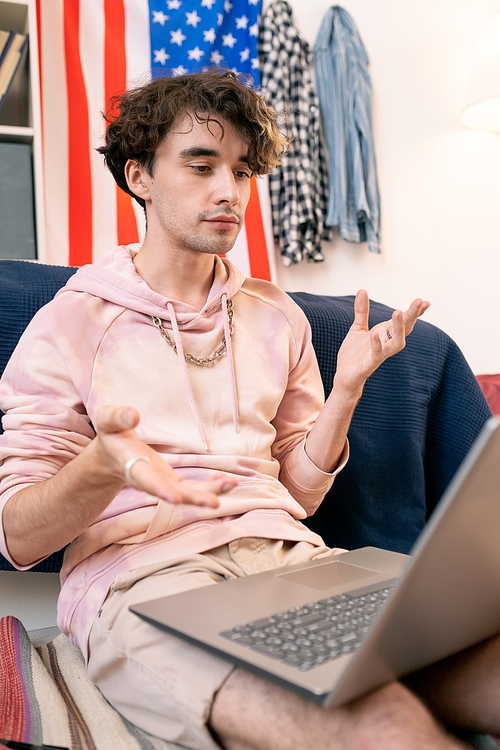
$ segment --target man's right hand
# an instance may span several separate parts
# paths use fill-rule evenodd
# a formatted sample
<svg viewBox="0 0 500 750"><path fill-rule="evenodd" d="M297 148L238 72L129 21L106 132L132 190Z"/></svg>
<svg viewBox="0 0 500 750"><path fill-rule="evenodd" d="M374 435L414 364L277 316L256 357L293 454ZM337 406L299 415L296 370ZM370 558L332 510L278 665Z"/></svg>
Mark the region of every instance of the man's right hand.
<svg viewBox="0 0 500 750"><path fill-rule="evenodd" d="M134 487L173 504L190 504L214 508L218 508L219 502L218 495L228 491L237 485L237 479L218 474L206 481L198 482L185 480L152 448L138 439L135 429L140 421L140 414L131 407L104 406L99 410L95 424L97 434L96 443L96 455L126 484L126 464L133 459L144 458L149 460L136 460L130 468L129 476Z"/></svg>
<svg viewBox="0 0 500 750"><path fill-rule="evenodd" d="M9 498L3 509L2 519L7 547L13 561L20 567L29 567L70 543L93 524L127 482L126 467L129 461L129 478L133 486L164 501L176 504L185 503L214 508L219 506L218 496L237 485L236 479L217 474L207 481L197 482L184 480L156 451L138 439L135 429L140 419L139 413L133 408L105 406L99 411L95 421L97 436L74 458L52 477L24 488ZM131 466L130 461L140 456L149 459L136 461Z"/></svg>

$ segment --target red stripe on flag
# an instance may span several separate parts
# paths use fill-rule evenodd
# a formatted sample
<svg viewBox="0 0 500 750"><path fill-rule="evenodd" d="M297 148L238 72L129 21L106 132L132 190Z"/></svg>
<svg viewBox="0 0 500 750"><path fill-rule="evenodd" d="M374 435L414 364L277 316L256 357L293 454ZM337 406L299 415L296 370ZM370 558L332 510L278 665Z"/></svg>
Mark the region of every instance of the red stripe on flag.
<svg viewBox="0 0 500 750"><path fill-rule="evenodd" d="M105 96L107 107L113 96L123 93L126 88L126 69L127 71L125 40L125 12L123 0L105 0L104 5L105 22L104 61ZM126 244L139 241L137 223L132 203L132 198L117 186L116 190L117 204L117 234L118 244ZM117 115L119 110L115 110L112 114Z"/></svg>
<svg viewBox="0 0 500 750"><path fill-rule="evenodd" d="M89 118L88 103L79 50L79 0L64 0L64 43L66 67L66 77L68 112L68 168L69 172L68 189L69 252L69 265L81 266L92 261L92 191L91 180Z"/></svg>
<svg viewBox="0 0 500 750"><path fill-rule="evenodd" d="M132 198L120 188L116 185L117 209L117 240L119 245L125 245L131 243L135 243L139 242L139 237L136 217L132 203Z"/></svg>
<svg viewBox="0 0 500 750"><path fill-rule="evenodd" d="M247 240L250 270L251 277L271 281L271 272L269 262L267 245L261 211L258 189L255 176L251 178L251 190L250 197L245 216L245 225Z"/></svg>

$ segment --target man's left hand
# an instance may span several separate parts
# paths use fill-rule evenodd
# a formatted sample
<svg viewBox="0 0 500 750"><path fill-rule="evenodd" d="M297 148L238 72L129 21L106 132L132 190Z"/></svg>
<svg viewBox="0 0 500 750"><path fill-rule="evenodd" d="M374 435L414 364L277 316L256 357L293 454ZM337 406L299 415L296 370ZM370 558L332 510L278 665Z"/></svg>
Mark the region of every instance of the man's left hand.
<svg viewBox="0 0 500 750"><path fill-rule="evenodd" d="M419 298L414 300L406 311L395 310L390 320L378 324L370 330L368 326L369 316L369 298L366 290L360 290L356 296L354 309L355 313L354 321L339 350L336 373L334 379L334 389L339 395L347 397L359 396L367 379L384 361L404 348L406 338L412 331L416 321L429 307L430 303Z"/></svg>

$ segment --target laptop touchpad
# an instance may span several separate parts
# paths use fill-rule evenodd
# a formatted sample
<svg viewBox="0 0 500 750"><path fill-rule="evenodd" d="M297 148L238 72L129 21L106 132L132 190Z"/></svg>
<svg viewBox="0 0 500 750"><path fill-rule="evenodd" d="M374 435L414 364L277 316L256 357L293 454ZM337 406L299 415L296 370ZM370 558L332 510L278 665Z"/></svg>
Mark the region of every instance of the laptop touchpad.
<svg viewBox="0 0 500 750"><path fill-rule="evenodd" d="M333 560L327 560L324 564L288 572L281 572L277 574L277 577L283 578L294 583L298 583L318 590L327 589L337 585L341 585L364 579L370 578L380 574L376 571Z"/></svg>

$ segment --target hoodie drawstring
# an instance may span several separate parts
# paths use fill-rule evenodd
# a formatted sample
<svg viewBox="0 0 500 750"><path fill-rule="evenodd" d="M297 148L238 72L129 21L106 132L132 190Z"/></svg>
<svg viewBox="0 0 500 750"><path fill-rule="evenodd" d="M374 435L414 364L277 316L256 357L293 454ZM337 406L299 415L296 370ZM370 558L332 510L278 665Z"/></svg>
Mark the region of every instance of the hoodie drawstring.
<svg viewBox="0 0 500 750"><path fill-rule="evenodd" d="M235 428L235 432L239 434L239 413L237 393L235 371L231 337L229 328L229 324L227 308L227 296L224 292L222 296L222 304L224 316L224 334L226 342L229 368L230 368L231 387L232 395L232 405L233 423Z"/></svg>
<svg viewBox="0 0 500 750"><path fill-rule="evenodd" d="M186 389L190 408L198 430L198 432L206 450L208 450L208 445L207 438L197 408L187 370L185 358L174 309L172 304L169 302L166 307L169 310L171 323L178 357L181 369L183 379Z"/></svg>

